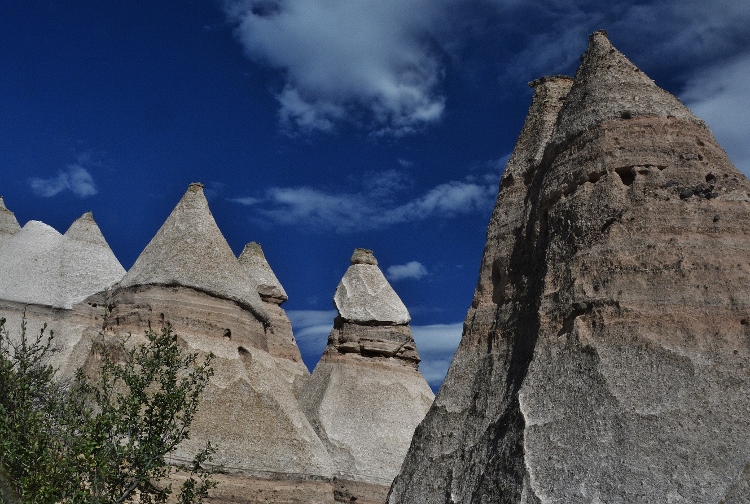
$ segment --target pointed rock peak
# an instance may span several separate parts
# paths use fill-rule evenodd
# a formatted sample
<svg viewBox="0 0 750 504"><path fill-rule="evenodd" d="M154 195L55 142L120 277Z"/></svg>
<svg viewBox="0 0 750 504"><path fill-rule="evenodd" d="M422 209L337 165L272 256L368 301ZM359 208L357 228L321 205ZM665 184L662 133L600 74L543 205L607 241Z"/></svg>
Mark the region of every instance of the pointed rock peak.
<svg viewBox="0 0 750 504"><path fill-rule="evenodd" d="M74 240L91 243L109 248L109 247L100 229L94 220L92 212L89 211L85 213L75 221L71 225L64 235L68 238Z"/></svg>
<svg viewBox="0 0 750 504"><path fill-rule="evenodd" d="M242 266L246 274L252 282L255 289L264 301L272 302L280 304L288 300L288 296L267 261L260 244L256 242L249 242L245 247L239 258L239 262Z"/></svg>
<svg viewBox="0 0 750 504"><path fill-rule="evenodd" d="M211 213L201 185L193 182L157 233L141 254L120 283L124 287L139 285L181 285L234 301L249 309L260 320L267 323L269 316L257 292L220 231Z"/></svg>
<svg viewBox="0 0 750 504"><path fill-rule="evenodd" d="M21 228L13 212L7 209L2 196L0 196L0 237L13 235L21 229Z"/></svg>
<svg viewBox="0 0 750 504"><path fill-rule="evenodd" d="M394 324L399 325L408 324L410 317L408 311L379 268L372 252L365 249L356 249L352 257L350 266L338 286L334 298L334 304L343 320L358 323Z"/></svg>
<svg viewBox="0 0 750 504"><path fill-rule="evenodd" d="M559 144L603 122L615 120L627 120L637 117L671 117L684 119L703 124L677 98L660 88L611 44L605 31L601 30L590 35L588 48L582 57L573 85L561 111L556 130L551 141L554 144Z"/></svg>
<svg viewBox="0 0 750 504"><path fill-rule="evenodd" d="M373 254L372 250L361 248L356 248L350 260L351 265L358 264L367 264L377 266L378 264L377 260Z"/></svg>

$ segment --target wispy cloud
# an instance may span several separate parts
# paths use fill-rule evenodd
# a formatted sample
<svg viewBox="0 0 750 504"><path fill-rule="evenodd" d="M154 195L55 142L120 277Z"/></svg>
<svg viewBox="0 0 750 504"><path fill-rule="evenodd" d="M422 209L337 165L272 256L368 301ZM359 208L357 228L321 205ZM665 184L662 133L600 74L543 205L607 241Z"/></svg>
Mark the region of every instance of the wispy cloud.
<svg viewBox="0 0 750 504"><path fill-rule="evenodd" d="M51 197L56 195L65 191L69 191L79 197L83 198L97 194L98 190L90 173L81 163L77 163L68 165L55 176L50 178L41 178L33 177L28 179L29 185L36 196L43 197Z"/></svg>
<svg viewBox="0 0 750 504"><path fill-rule="evenodd" d="M237 35L249 57L281 70L286 82L277 95L282 125L290 129L331 131L342 120L363 124L380 134L405 135L440 119L444 109L445 98L440 88L444 69L432 34L450 0L362 0L354 2L347 0L225 0L225 8L229 18L237 26Z"/></svg>
<svg viewBox="0 0 750 504"><path fill-rule="evenodd" d="M312 371L317 363L326 347L328 335L332 329L334 319L338 314L336 310L287 310L286 313L292 324L294 335L301 352L303 360L308 368Z"/></svg>
<svg viewBox="0 0 750 504"><path fill-rule="evenodd" d="M739 57L703 70L688 80L681 98L693 111L696 115L705 120L738 169L750 177L750 124L748 120L750 116L750 51Z"/></svg>
<svg viewBox="0 0 750 504"><path fill-rule="evenodd" d="M444 379L456 349L461 339L463 324L459 322L450 324L437 324L411 327L418 351L422 360L418 368L435 392L438 389Z"/></svg>
<svg viewBox="0 0 750 504"><path fill-rule="evenodd" d="M418 280L428 275L428 272L424 265L417 261L411 261L403 265L393 265L388 267L386 271L386 277L391 281L397 281L407 279L411 279Z"/></svg>
<svg viewBox="0 0 750 504"><path fill-rule="evenodd" d="M411 199L404 200L400 195L410 185L389 171L376 183L377 177L370 178L366 177L362 189L357 192L336 193L306 186L296 187L276 187L268 189L262 197L234 198L233 202L253 206L257 215L264 220L284 225L300 225L328 230L332 229L340 233L384 229L397 224L420 221L433 218L448 218L479 212L489 211L492 207L497 191L498 173L493 173L478 177L468 177L461 181L452 181L438 185Z"/></svg>

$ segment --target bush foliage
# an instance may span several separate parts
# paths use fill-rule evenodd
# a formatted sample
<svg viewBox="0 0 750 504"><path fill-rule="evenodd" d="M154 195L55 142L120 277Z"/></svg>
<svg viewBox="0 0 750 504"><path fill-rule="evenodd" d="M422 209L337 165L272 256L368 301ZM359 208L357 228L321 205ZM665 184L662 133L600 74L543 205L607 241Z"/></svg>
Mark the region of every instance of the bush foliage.
<svg viewBox="0 0 750 504"><path fill-rule="evenodd" d="M199 362L198 354L183 352L169 326L159 331L147 330L145 344L127 346L123 343L94 342L93 354L100 358L101 366L89 374L80 369L71 383L65 385L55 382L55 371L48 361L54 350L54 334L43 327L34 337L28 338L24 317L18 338L10 338L4 319L0 319L0 502L39 503L164 503L173 492L171 477L177 469L168 463L168 455L187 437L203 391L213 373L210 355ZM214 449L208 444L183 471L189 473L176 495L180 504L203 502L214 483L207 467Z"/></svg>

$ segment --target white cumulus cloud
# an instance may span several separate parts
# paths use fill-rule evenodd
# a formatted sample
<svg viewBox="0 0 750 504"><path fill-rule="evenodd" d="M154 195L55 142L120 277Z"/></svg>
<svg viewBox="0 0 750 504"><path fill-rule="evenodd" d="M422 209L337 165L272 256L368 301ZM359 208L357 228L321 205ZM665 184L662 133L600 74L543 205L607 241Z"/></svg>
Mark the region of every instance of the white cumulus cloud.
<svg viewBox="0 0 750 504"><path fill-rule="evenodd" d="M403 265L392 265L387 268L386 273L387 278L392 281L397 281L405 279L413 279L418 280L426 276L428 272L424 265L417 261L411 261Z"/></svg>
<svg viewBox="0 0 750 504"><path fill-rule="evenodd" d="M280 107L279 115L283 125L292 129L330 131L339 121L347 120L366 125L377 132L398 135L407 134L441 118L444 108L445 98L440 89L443 67L432 35L448 0L247 0L225 0L225 8L229 18L237 27L237 35L249 57L281 70L286 84L276 94Z"/></svg>
<svg viewBox="0 0 750 504"><path fill-rule="evenodd" d="M41 178L33 177L28 180L30 186L35 195L42 197L51 197L68 190L77 196L82 198L94 195L98 192L92 176L81 164L69 164L64 170L60 170L56 176L49 178Z"/></svg>

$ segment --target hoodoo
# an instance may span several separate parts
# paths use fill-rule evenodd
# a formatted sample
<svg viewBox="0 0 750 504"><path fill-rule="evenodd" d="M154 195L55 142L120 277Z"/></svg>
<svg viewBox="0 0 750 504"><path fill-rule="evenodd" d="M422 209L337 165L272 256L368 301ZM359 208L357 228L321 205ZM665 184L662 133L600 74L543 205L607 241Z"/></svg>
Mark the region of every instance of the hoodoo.
<svg viewBox="0 0 750 504"><path fill-rule="evenodd" d="M415 427L421 420L433 400L433 393L418 370L419 357L408 323L410 318L407 310L380 270L371 251L356 248L349 267L336 290L334 302L339 314L334 323L325 352L302 393L301 400L311 422L333 458L336 474L339 478L388 486L399 469Z"/></svg>
<svg viewBox="0 0 750 504"><path fill-rule="evenodd" d="M410 450L389 495L389 503L689 502L694 503L745 502L750 481L750 261L750 182L735 169L706 126L675 98L659 88L610 44L605 32L595 32L574 80L551 77L532 83L535 93L529 113L503 177L490 225L476 292L464 325L463 337L441 390L422 424L417 428Z"/></svg>
<svg viewBox="0 0 750 504"><path fill-rule="evenodd" d="M191 428L190 439L182 443L174 455L175 461L186 461L209 441L217 448L215 460L230 474L264 478L330 478L333 471L330 457L305 416L295 395L309 377L291 333L280 323L283 312L277 304L272 305L281 312L272 317L258 292L258 282L246 274L247 268L234 255L214 220L200 184L191 184L186 193L111 296L106 330L117 335L142 334L147 328L169 323L188 350L216 356L212 364L215 373L203 395L201 406Z"/></svg>

